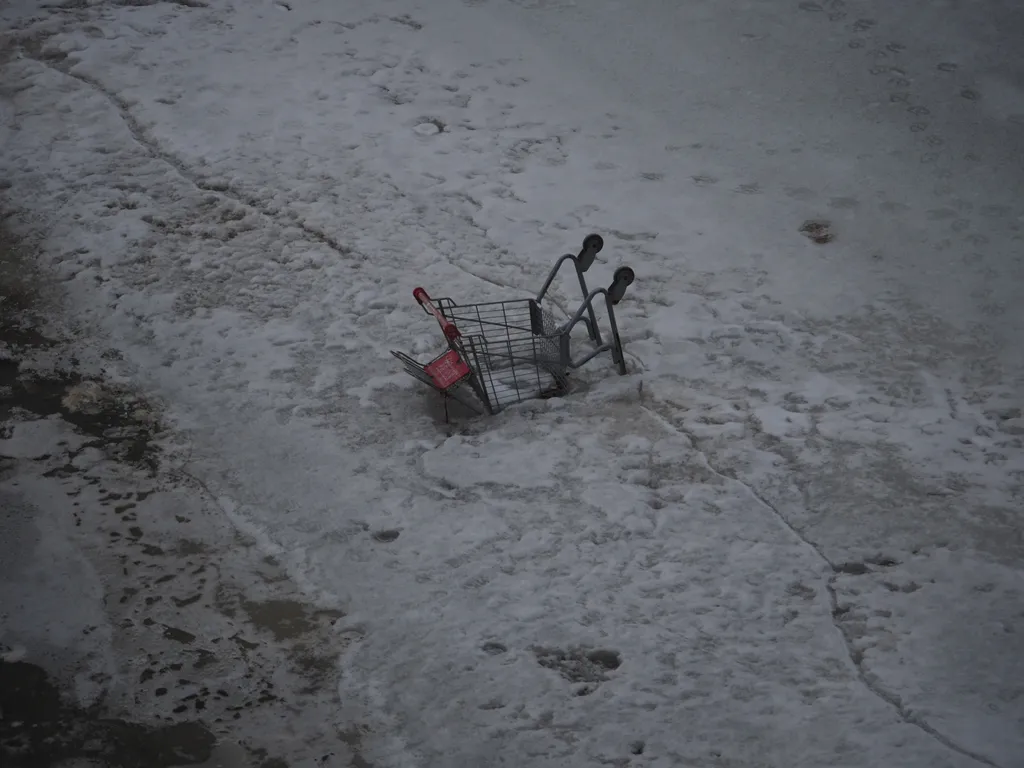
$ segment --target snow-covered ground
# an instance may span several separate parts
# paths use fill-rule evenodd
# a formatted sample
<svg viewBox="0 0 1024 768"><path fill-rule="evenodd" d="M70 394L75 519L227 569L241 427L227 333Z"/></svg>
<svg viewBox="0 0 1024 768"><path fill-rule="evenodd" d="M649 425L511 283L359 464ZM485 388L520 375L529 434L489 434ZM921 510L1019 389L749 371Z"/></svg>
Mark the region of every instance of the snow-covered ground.
<svg viewBox="0 0 1024 768"><path fill-rule="evenodd" d="M1007 0L976 4L866 0L772 1L564 0L213 0L14 2L4 7L0 115L9 227L41 241L86 336L124 355L121 374L164 403L188 449L188 472L216 494L223 514L283 564L314 601L345 613L336 630L361 636L343 658L339 695L371 766L1024 766L1024 48L1024 13ZM401 372L389 349L425 352L438 334L411 297L416 285L468 301L525 296L539 287L552 260L593 230L606 237L593 285L627 262L638 277L618 312L631 375L619 378L604 358L588 364L572 397L530 403L493 417L444 426L437 400ZM818 245L799 232L807 221L826 222L835 239ZM574 301L569 281L558 287L564 309Z"/></svg>

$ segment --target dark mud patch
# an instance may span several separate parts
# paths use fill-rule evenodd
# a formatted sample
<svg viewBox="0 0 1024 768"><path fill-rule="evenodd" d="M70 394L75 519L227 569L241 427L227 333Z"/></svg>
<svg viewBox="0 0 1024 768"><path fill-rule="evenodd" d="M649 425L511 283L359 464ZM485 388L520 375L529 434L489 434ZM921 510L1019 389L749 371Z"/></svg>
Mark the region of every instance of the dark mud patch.
<svg viewBox="0 0 1024 768"><path fill-rule="evenodd" d="M159 462L159 452L153 441L159 433L159 425L152 417L146 404L124 392L108 389L99 381L86 378L71 370L54 370L44 374L36 371L22 372L22 364L17 355L24 354L29 345L11 343L12 335L0 317L0 342L6 342L14 357L0 361L0 420L8 420L17 409L43 417L58 415L86 435L95 438L111 457L136 467L156 472ZM50 344L49 339L40 343ZM37 343L30 348L41 346Z"/></svg>
<svg viewBox="0 0 1024 768"><path fill-rule="evenodd" d="M13 240L0 228L0 321L4 335L3 341L11 344L28 345L45 345L49 343L37 330L40 320L34 309L40 300L34 281L27 272L24 262L15 253Z"/></svg>
<svg viewBox="0 0 1024 768"><path fill-rule="evenodd" d="M830 222L821 220L808 220L803 223L799 230L799 232L816 244L827 244L836 239Z"/></svg>
<svg viewBox="0 0 1024 768"><path fill-rule="evenodd" d="M279 599L259 602L243 601L242 607L252 624L271 632L276 640L281 641L294 639L312 632L316 629L321 619L334 620L341 618L343 614L337 611L309 611L308 607L296 601Z"/></svg>
<svg viewBox="0 0 1024 768"><path fill-rule="evenodd" d="M4 657L11 648L0 647L0 726L0 768L219 766L223 768L286 768L290 760L330 768L349 766L360 745L340 740L334 724L339 720L336 659L351 638L334 633L332 620L342 614L310 607L279 564L225 524L212 500L162 466L153 439L162 429L144 400L108 382L105 362L121 358L111 349L92 368L78 360L79 347L62 329L60 303L41 296L58 283L50 276L33 273L26 249L8 247L0 220L0 436L8 437L40 419L68 422L80 436L37 455L0 456L0 474L33 478L33 483L12 482L13 496L59 523L68 514L68 528L50 526L53 535L88 559L100 580L118 676L94 673L87 648L72 648L72 668L62 663L51 668L44 656ZM43 595L54 602L23 612L18 599L0 606L0 621L18 647L32 648L43 612L53 617L76 599L96 600L95 592L73 583ZM85 705L73 693L74 673L88 674L96 688ZM17 542L0 534L0 562ZM9 606L17 619L6 627Z"/></svg>
<svg viewBox="0 0 1024 768"><path fill-rule="evenodd" d="M161 427L146 403L128 391L107 385L97 378L84 376L77 369L78 361L71 357L62 365L34 368L27 364L30 357L38 352L59 347L59 342L41 333L42 319L36 308L40 301L23 262L16 254L11 240L0 232L0 422L7 422L18 410L44 417L59 415L86 435L95 438L110 456L133 466L155 472L158 466L158 450L153 442Z"/></svg>
<svg viewBox="0 0 1024 768"><path fill-rule="evenodd" d="M308 695L335 686L338 675L337 660L334 655L319 655L302 646L298 646L294 649L293 660L295 671L308 683L302 688L298 690L299 694Z"/></svg>
<svg viewBox="0 0 1024 768"><path fill-rule="evenodd" d="M55 683L40 667L22 662L0 662L0 707L4 715L0 723L0 753L3 765L12 768L46 768L76 759L99 761L110 768L169 768L173 766L198 765L210 760L217 738L199 722L184 722L158 727L148 727L123 720L103 717L98 708L79 708L63 700Z"/></svg>

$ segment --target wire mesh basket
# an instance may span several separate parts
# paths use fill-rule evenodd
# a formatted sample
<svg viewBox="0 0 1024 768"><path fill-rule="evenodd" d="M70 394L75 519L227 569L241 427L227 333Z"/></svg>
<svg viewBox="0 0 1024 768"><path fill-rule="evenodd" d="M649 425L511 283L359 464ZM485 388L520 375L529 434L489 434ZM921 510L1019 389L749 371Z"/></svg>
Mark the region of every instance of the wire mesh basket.
<svg viewBox="0 0 1024 768"><path fill-rule="evenodd" d="M588 290L584 276L604 244L599 235L588 235L579 254L563 255L551 270L543 287L535 298L479 303L460 304L450 298L432 299L422 287L414 290L414 297L425 311L437 319L445 339L447 349L427 363L422 363L402 352L392 352L408 373L448 397L458 400L478 412L492 415L511 405L529 399L560 395L567 391L569 372L604 352L609 352L621 375L627 373L614 310L635 277L630 267L619 267L609 288ZM574 265L583 295L583 301L571 317L560 323L541 303L559 270L568 261ZM592 346L582 357L573 358L571 352L571 332L580 323L585 324ZM605 342L598 326L594 304L602 298L607 310L610 338Z"/></svg>

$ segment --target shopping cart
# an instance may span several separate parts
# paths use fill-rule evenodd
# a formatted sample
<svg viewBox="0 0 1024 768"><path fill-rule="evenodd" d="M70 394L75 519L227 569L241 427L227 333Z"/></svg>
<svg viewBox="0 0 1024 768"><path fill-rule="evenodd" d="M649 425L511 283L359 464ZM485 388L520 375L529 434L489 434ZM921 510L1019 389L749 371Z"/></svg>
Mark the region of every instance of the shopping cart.
<svg viewBox="0 0 1024 768"><path fill-rule="evenodd" d="M441 393L446 402L451 397L479 413L493 415L508 406L529 399L556 396L568 391L568 373L604 352L609 352L621 375L627 372L614 309L636 277L629 266L616 269L610 287L589 290L584 276L603 247L603 240L598 234L587 235L578 254L566 254L556 262L536 298L460 305L450 298L432 299L422 287L414 290L414 299L439 322L445 341L445 350L425 364L402 352L392 352L409 374ZM584 300L573 315L561 323L541 304L558 273L567 262L574 266ZM570 351L572 331L581 323L585 326L591 345L581 356L574 358ZM603 298L611 337L605 341L598 325L594 304Z"/></svg>

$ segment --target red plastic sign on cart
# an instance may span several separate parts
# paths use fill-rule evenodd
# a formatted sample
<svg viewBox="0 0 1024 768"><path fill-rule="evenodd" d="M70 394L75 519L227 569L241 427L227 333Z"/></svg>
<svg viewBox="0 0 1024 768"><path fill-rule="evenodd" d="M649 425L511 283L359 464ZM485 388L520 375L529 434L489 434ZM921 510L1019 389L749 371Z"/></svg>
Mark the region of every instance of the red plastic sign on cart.
<svg viewBox="0 0 1024 768"><path fill-rule="evenodd" d="M442 390L446 390L471 374L471 370L454 349L449 351L425 367L424 371L430 376L436 387Z"/></svg>

